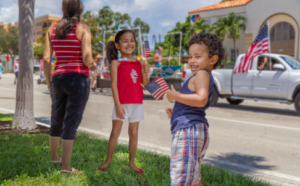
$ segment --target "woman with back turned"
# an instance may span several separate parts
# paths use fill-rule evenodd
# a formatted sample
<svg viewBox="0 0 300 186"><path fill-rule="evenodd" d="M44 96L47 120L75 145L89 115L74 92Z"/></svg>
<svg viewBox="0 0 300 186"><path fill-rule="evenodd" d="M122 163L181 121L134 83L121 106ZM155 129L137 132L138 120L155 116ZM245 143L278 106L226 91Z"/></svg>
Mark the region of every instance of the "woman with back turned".
<svg viewBox="0 0 300 186"><path fill-rule="evenodd" d="M48 87L52 100L51 127L49 131L49 141L51 153L51 163L62 165L61 174L82 174L83 172L75 169L70 166L73 144L76 137L76 132L82 119L83 114L90 92L89 70L93 71L97 69L92 57L91 42L91 36L89 28L85 25L80 23L80 17L83 11L83 5L81 0L63 0L62 2L63 18L52 26L47 32L45 41L44 62L44 71ZM50 72L51 66L51 55L55 51L57 61L55 67L51 82ZM59 158L57 154L60 138L62 138L62 159Z"/></svg>

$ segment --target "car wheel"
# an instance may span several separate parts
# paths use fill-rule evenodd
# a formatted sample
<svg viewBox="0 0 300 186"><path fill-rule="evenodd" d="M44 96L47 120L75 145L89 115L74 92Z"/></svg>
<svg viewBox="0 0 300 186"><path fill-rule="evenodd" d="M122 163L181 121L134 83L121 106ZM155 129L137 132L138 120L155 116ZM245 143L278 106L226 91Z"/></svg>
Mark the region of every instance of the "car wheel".
<svg viewBox="0 0 300 186"><path fill-rule="evenodd" d="M299 115L300 115L300 92L299 92L296 97L294 101L294 104L295 108Z"/></svg>
<svg viewBox="0 0 300 186"><path fill-rule="evenodd" d="M212 96L210 102L210 106L215 106L217 104L219 97L217 89L214 87Z"/></svg>
<svg viewBox="0 0 300 186"><path fill-rule="evenodd" d="M227 101L232 105L238 105L240 104L245 100L239 99L226 98Z"/></svg>

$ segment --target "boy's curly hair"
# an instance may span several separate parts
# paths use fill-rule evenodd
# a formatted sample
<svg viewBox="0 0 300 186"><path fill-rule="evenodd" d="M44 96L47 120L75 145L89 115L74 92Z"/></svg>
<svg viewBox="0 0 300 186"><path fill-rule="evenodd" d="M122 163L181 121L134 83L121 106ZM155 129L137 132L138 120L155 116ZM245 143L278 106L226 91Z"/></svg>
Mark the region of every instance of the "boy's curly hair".
<svg viewBox="0 0 300 186"><path fill-rule="evenodd" d="M214 56L215 55L216 55L220 58L218 60L213 67L213 69L216 69L221 63L223 59L224 55L224 49L222 43L222 42L215 34L203 33L199 33L192 37L189 42L189 46L193 45L194 44L205 44L207 47L209 52L209 56L210 58Z"/></svg>

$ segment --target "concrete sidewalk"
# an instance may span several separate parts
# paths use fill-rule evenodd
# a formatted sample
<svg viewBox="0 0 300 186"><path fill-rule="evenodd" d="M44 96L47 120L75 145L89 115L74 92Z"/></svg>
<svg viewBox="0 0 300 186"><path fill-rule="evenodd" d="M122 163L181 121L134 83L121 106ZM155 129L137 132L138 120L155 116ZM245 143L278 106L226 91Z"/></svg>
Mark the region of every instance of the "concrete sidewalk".
<svg viewBox="0 0 300 186"><path fill-rule="evenodd" d="M13 73L4 73L3 75L2 73L2 78L6 78L13 79L15 78L15 74ZM38 75L33 74L33 79L35 80L39 79L40 76Z"/></svg>

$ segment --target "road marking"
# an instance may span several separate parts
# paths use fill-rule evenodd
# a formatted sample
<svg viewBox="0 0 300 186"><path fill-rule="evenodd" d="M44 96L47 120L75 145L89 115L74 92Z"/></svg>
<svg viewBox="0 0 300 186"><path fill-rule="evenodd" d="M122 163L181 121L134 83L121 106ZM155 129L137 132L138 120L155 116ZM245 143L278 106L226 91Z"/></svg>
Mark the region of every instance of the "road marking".
<svg viewBox="0 0 300 186"><path fill-rule="evenodd" d="M88 102L96 103L109 104L114 104L111 102L107 102L92 100L88 100ZM3 90L16 91L16 89L2 88L0 88L0 90ZM34 92L34 94L46 95L49 96L49 94L42 93L38 92Z"/></svg>
<svg viewBox="0 0 300 186"><path fill-rule="evenodd" d="M293 176L276 172L272 171L269 171L260 169L246 165L235 163L223 160L212 158L206 157L204 160L210 161L230 166L244 169L263 174L272 176L277 177L283 178L289 180L296 181L300 183L300 177ZM138 144L144 146L161 150L169 154L171 153L171 151L170 147L165 147L146 142L140 141L138 141ZM79 127L80 130L91 133L104 136L105 137L108 139L110 135L109 133L101 132L102 131L97 131L83 127ZM129 138L127 137L121 137L120 135L119 139L126 142L129 142ZM35 122L38 124L43 126L50 127L50 125L48 124L43 123L39 122ZM0 110L2 110L8 112L14 112L13 110L5 109L4 108L0 108Z"/></svg>
<svg viewBox="0 0 300 186"><path fill-rule="evenodd" d="M245 124L254 125L265 127L270 127L282 129L297 131L300 131L300 129L298 128L287 127L279 126L272 125L266 124L257 123L253 122L248 122L244 121L234 120L227 119L214 117L206 116L206 118L211 119L223 121L227 121L232 122ZM159 110L159 112L166 112L163 110Z"/></svg>

